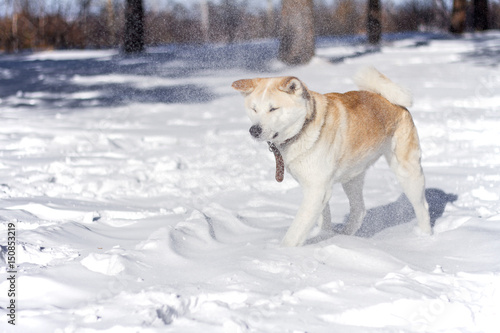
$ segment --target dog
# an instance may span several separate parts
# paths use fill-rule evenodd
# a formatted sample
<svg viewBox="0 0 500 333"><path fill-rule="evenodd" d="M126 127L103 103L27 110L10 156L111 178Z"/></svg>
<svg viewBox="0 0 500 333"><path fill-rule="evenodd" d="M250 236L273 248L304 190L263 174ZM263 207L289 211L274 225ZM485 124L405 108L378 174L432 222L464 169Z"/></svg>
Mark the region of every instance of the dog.
<svg viewBox="0 0 500 333"><path fill-rule="evenodd" d="M341 232L352 236L360 227L366 212L362 192L365 174L368 167L384 156L397 178L414 209L418 221L416 231L425 234L432 234L428 205L425 196L425 180L421 164L421 151L417 131L408 108L412 103L412 97L409 91L396 84L372 67L361 69L353 78L360 91L321 94L308 89L302 81L295 77L283 77L244 79L233 82L231 86L243 95L246 112L252 123L249 134L259 141L267 141L275 153L278 169L281 160L290 174L296 179L303 189L303 198L296 216L280 244L285 247L302 246L316 222L322 230L328 231L332 229L329 203L334 183L341 183L350 203L350 216ZM277 181L281 179L277 169Z"/></svg>

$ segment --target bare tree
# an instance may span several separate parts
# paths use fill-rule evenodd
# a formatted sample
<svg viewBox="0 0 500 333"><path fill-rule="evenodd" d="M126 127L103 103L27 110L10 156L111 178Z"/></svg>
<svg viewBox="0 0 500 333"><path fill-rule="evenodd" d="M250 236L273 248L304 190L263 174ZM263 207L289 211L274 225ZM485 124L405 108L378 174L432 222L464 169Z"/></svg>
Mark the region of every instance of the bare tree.
<svg viewBox="0 0 500 333"><path fill-rule="evenodd" d="M201 28L203 36L203 41L206 43L210 42L209 41L210 19L209 12L209 8L207 0L201 0L200 8L201 12L201 19L200 17L201 24Z"/></svg>
<svg viewBox="0 0 500 333"><path fill-rule="evenodd" d="M10 21L6 20L6 24L2 27L4 31L2 33L4 41L4 45L5 49L9 51L16 52L19 50L18 22L20 8L19 10L16 0L6 0L5 4L5 8L6 12L5 17L8 17L10 11L11 17Z"/></svg>
<svg viewBox="0 0 500 333"><path fill-rule="evenodd" d="M114 9L113 2L112 0L107 0L106 8L107 16L106 20L107 26L107 42L108 46L112 46L116 44L115 42L116 38L115 31L115 24L116 22Z"/></svg>
<svg viewBox="0 0 500 333"><path fill-rule="evenodd" d="M434 24L437 28L442 29L446 29L447 27L447 22L449 22L449 15L448 11L444 2L444 0L433 0L433 18Z"/></svg>
<svg viewBox="0 0 500 333"><path fill-rule="evenodd" d="M221 27L224 35L227 37L227 42L232 43L235 41L237 28L241 20L241 16L239 12L238 8L233 0L222 0L221 6L223 17L223 23Z"/></svg>
<svg viewBox="0 0 500 333"><path fill-rule="evenodd" d="M275 30L275 21L274 12L273 1L271 0L267 0L266 19L266 33L267 37L269 37L273 35Z"/></svg>
<svg viewBox="0 0 500 333"><path fill-rule="evenodd" d="M382 30L381 17L381 11L380 0L368 0L367 23L367 27L368 39L369 43L374 45L379 44L381 37Z"/></svg>
<svg viewBox="0 0 500 333"><path fill-rule="evenodd" d="M280 33L279 59L285 63L291 65L295 65L307 63L313 57L315 50L314 19L313 21L313 0L282 0L281 22Z"/></svg>
<svg viewBox="0 0 500 333"><path fill-rule="evenodd" d="M473 19L474 29L477 31L483 31L488 29L489 28L488 19L488 1L486 0L474 0L473 4L474 6L474 10Z"/></svg>
<svg viewBox="0 0 500 333"><path fill-rule="evenodd" d="M92 4L92 0L80 0L80 12L79 14L80 18L80 22L81 28L83 32L84 44L86 45L88 42L87 38L89 33L88 30L88 23L87 21L89 17L91 2Z"/></svg>
<svg viewBox="0 0 500 333"><path fill-rule="evenodd" d="M125 53L133 53L142 52L144 49L144 12L142 0L127 0L126 4L125 15L125 25L124 48Z"/></svg>
<svg viewBox="0 0 500 333"><path fill-rule="evenodd" d="M466 18L467 0L453 0L453 6L451 19L450 32L457 34L461 34L465 31L466 23Z"/></svg>

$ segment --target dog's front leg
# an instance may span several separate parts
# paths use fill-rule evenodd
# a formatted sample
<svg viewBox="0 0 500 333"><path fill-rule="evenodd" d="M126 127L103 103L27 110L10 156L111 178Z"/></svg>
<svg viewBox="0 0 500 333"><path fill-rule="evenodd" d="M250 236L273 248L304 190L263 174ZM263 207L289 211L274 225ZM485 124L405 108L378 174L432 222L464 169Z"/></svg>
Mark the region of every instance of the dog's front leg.
<svg viewBox="0 0 500 333"><path fill-rule="evenodd" d="M310 231L318 220L330 198L331 194L331 187L326 184L316 184L312 185L304 186L304 197L296 216L293 222L282 241L281 245L285 247L299 246L304 243Z"/></svg>

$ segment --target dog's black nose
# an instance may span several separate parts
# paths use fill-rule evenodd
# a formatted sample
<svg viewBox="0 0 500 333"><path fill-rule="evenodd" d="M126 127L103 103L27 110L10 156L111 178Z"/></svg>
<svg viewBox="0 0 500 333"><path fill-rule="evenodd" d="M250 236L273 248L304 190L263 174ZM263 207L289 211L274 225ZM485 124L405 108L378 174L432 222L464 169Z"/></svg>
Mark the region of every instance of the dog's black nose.
<svg viewBox="0 0 500 333"><path fill-rule="evenodd" d="M262 132L262 129L260 125L252 125L249 131L251 135L255 138L259 138Z"/></svg>

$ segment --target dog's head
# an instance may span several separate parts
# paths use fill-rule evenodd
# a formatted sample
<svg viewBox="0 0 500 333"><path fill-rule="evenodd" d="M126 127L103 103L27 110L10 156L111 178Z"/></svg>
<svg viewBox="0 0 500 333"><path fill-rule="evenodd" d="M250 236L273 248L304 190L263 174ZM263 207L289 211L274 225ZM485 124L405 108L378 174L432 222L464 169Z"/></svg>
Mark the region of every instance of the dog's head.
<svg viewBox="0 0 500 333"><path fill-rule="evenodd" d="M308 115L308 110L310 95L305 85L298 79L294 77L280 77L276 78L267 78L245 79L233 82L232 87L242 93L245 98L245 107L252 124L250 128L250 134L259 141L268 141L276 143L281 143L294 136L301 130Z"/></svg>

